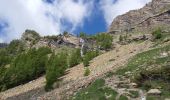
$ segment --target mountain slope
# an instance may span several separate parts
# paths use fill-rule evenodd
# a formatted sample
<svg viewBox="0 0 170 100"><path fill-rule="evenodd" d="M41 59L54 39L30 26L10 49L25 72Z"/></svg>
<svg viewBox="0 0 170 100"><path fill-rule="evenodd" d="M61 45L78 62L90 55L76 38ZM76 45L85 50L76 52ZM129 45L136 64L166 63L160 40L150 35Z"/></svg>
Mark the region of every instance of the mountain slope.
<svg viewBox="0 0 170 100"><path fill-rule="evenodd" d="M39 79L29 83L22 86L22 85L12 89L8 90L4 92L0 93L0 96L3 97L2 99L16 100L29 99L33 100L34 99L38 97L40 98L47 99L60 99L64 97L69 98L70 95L73 95L74 91L76 91L82 88L87 86L96 79L100 77L105 73L112 70L115 70L120 67L127 63L128 59L138 53L147 50L151 45L151 43L149 42L145 42L141 43L133 43L128 45L122 46L118 45L117 49L113 50L112 50L97 57L93 60L92 60L90 65L89 67L91 71L90 75L88 77L84 77L83 74L84 72L84 68L82 64L76 66L70 69L69 70L67 75L63 76L63 81L60 85L60 88L56 88L56 89L48 93L45 93L43 89L45 84L44 85L45 81L43 77ZM114 61L110 61L113 59L115 59ZM36 94L37 91L40 94ZM30 95L33 94L35 95ZM41 95L40 97L38 96Z"/></svg>

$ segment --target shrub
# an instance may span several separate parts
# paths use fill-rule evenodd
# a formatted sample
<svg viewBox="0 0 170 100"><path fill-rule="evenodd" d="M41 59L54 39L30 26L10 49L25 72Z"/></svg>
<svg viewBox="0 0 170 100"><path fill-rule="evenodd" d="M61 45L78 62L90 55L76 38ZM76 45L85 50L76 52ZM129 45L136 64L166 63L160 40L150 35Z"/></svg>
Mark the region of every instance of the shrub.
<svg viewBox="0 0 170 100"><path fill-rule="evenodd" d="M82 60L80 52L80 49L77 49L71 53L68 61L69 63L69 67L72 67L80 63Z"/></svg>
<svg viewBox="0 0 170 100"><path fill-rule="evenodd" d="M11 63L9 68L5 69L4 75L0 77L0 80L4 81L0 84L0 90L2 90L4 86L5 88L6 89L11 88L18 85L25 83L38 77L44 73L45 71L45 67L47 59L47 57L46 55L51 51L49 51L44 48L41 48L37 50L35 49L31 49L26 53L22 53L16 56L16 57Z"/></svg>
<svg viewBox="0 0 170 100"><path fill-rule="evenodd" d="M86 38L87 37L86 33L81 32L79 36L82 38Z"/></svg>
<svg viewBox="0 0 170 100"><path fill-rule="evenodd" d="M85 69L84 76L88 76L90 74L90 70L87 66Z"/></svg>
<svg viewBox="0 0 170 100"><path fill-rule="evenodd" d="M154 39L161 39L162 37L162 32L161 28L159 28L155 30L152 34L154 37Z"/></svg>
<svg viewBox="0 0 170 100"><path fill-rule="evenodd" d="M112 46L113 37L111 35L103 33L99 34L97 34L96 37L97 42L101 49L102 49L106 50L111 48Z"/></svg>
<svg viewBox="0 0 170 100"><path fill-rule="evenodd" d="M119 37L119 41L122 42L123 40L123 36L121 34Z"/></svg>
<svg viewBox="0 0 170 100"><path fill-rule="evenodd" d="M9 55L6 50L7 49L0 49L0 67L6 66L5 65L10 63L12 58L10 55L9 57Z"/></svg>
<svg viewBox="0 0 170 100"><path fill-rule="evenodd" d="M66 31L64 31L63 34L65 36L67 36L69 33Z"/></svg>
<svg viewBox="0 0 170 100"><path fill-rule="evenodd" d="M47 63L46 76L46 83L45 90L48 91L52 89L53 89L53 85L58 79L60 77L63 75L67 67L68 67L67 62L67 54L62 52L60 53L59 53L56 55L52 54L52 55Z"/></svg>
<svg viewBox="0 0 170 100"><path fill-rule="evenodd" d="M27 29L28 30L25 30L26 35L27 34L30 34L31 33L36 40L39 40L40 38L39 32L38 34L36 31Z"/></svg>
<svg viewBox="0 0 170 100"><path fill-rule="evenodd" d="M24 47L23 43L19 40L15 40L11 41L7 48L7 52L12 55L16 55L22 52L23 50L24 52L24 48L22 47Z"/></svg>
<svg viewBox="0 0 170 100"><path fill-rule="evenodd" d="M95 57L99 55L99 52L97 51L90 51L88 52L84 55L83 60L84 67L87 67L89 65L89 61L93 59Z"/></svg>

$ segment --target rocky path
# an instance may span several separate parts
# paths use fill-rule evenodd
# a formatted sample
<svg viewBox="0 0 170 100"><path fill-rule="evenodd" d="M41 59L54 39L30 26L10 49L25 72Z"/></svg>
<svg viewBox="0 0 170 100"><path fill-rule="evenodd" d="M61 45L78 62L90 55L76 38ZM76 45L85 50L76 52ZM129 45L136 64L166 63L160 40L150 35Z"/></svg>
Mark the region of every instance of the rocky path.
<svg viewBox="0 0 170 100"><path fill-rule="evenodd" d="M47 93L46 94L42 88L43 88L45 84L45 79L46 78L42 77L29 83L6 91L1 93L0 94L1 99L6 99L10 97L19 97L19 95L23 94L28 95L32 89L36 91L41 88L41 92L38 93L41 93L37 95L33 95L26 97L28 98L24 98L24 95L21 96L26 100L27 99L35 100L33 99L38 99L42 100L46 99L51 100L58 100L64 97L68 97L71 95L72 95L78 90L82 88L87 86L96 79L100 77L105 73L111 70L115 70L120 67L126 64L129 58L130 58L136 54L144 51L148 50L151 45L151 43L146 41L145 42L139 43L134 43L122 46L119 45L113 50L103 54L97 57L91 61L89 68L91 71L90 75L86 77L83 76L84 72L84 68L82 64L80 64L68 70L68 74L67 74L61 78L63 78L63 82L61 83L59 87L52 91ZM22 99L23 98L19 99L22 100Z"/></svg>

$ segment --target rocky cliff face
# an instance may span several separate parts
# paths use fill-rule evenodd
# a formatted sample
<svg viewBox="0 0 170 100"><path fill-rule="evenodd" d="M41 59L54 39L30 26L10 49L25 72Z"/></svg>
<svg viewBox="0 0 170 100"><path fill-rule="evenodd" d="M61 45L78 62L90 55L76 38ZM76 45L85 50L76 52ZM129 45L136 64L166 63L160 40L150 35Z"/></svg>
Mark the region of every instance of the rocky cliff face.
<svg viewBox="0 0 170 100"><path fill-rule="evenodd" d="M170 0L153 0L153 1L147 4L146 5L146 6L140 9L136 10L134 10L130 11L123 15L121 15L114 19L109 29L109 32L112 33L116 33L129 32L133 31L134 32L142 32L147 33L149 31L154 29L155 28L161 27L166 29L168 30L170 26Z"/></svg>

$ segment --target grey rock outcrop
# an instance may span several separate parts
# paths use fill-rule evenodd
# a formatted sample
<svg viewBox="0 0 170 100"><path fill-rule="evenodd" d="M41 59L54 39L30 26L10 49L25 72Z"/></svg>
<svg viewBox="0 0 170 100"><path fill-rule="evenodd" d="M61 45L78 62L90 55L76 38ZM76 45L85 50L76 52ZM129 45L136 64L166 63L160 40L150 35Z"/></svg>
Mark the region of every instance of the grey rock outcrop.
<svg viewBox="0 0 170 100"><path fill-rule="evenodd" d="M62 46L72 47L75 48L79 46L79 38L73 35L69 34L66 35L68 36L60 35L62 34L55 36L48 36L42 37L36 32L32 30L26 30L23 34L21 38L21 40L23 43L26 49L27 48L34 48L47 47L54 48L52 49L58 48Z"/></svg>

